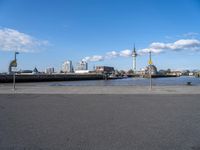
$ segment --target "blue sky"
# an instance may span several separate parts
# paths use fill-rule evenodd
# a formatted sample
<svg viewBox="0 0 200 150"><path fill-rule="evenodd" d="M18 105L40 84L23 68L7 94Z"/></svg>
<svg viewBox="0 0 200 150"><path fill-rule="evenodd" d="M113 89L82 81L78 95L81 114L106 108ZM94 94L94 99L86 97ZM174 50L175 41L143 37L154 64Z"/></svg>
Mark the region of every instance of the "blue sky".
<svg viewBox="0 0 200 150"><path fill-rule="evenodd" d="M132 66L132 58L128 55L121 55L126 50L132 50L134 42L139 53L149 49L155 50L155 54L153 54L153 63L160 69L165 69L169 68L176 69L200 69L200 40L200 0L0 0L0 29L2 37L0 40L0 71L6 71L10 60L13 58L13 51L16 49L21 52L18 58L18 69L32 69L36 66L42 71L47 67L54 66L58 71L65 60L72 60L74 64L85 57L89 58L97 58L93 56L101 57L100 61L89 61L90 69L95 65L104 65L113 66L118 69L122 69L129 70ZM137 69L145 67L148 61L148 53L144 53L137 57ZM29 41L21 49L22 39L27 41L27 37ZM109 52L116 52L117 54L111 57L107 57ZM14 39L23 36L18 40Z"/></svg>

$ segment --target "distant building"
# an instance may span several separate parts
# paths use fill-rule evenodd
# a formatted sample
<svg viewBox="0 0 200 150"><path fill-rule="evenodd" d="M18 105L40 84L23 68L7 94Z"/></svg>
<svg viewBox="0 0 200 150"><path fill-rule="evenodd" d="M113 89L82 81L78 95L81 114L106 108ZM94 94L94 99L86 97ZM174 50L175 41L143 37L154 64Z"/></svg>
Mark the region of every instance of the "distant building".
<svg viewBox="0 0 200 150"><path fill-rule="evenodd" d="M195 74L196 77L200 77L200 72L198 70Z"/></svg>
<svg viewBox="0 0 200 150"><path fill-rule="evenodd" d="M20 70L16 73L19 74L28 74L26 75L31 74L36 74L40 73L36 67L32 70Z"/></svg>
<svg viewBox="0 0 200 150"><path fill-rule="evenodd" d="M76 71L79 70L88 70L88 63L85 61L81 61L77 63L76 66Z"/></svg>
<svg viewBox="0 0 200 150"><path fill-rule="evenodd" d="M195 73L191 72L190 71L189 76L194 76L194 74Z"/></svg>
<svg viewBox="0 0 200 150"><path fill-rule="evenodd" d="M96 72L99 73L106 73L110 74L115 72L114 67L104 66L96 66Z"/></svg>
<svg viewBox="0 0 200 150"><path fill-rule="evenodd" d="M36 67L33 69L33 74L37 74L40 73Z"/></svg>
<svg viewBox="0 0 200 150"><path fill-rule="evenodd" d="M182 74L182 72L180 71L172 71L169 73L166 74L168 75L172 75L181 76Z"/></svg>
<svg viewBox="0 0 200 150"><path fill-rule="evenodd" d="M70 61L65 61L62 66L62 72L67 73L72 73L73 71L72 61L68 60Z"/></svg>
<svg viewBox="0 0 200 150"><path fill-rule="evenodd" d="M145 68L140 69L142 70L137 71L137 74L141 75L145 75L146 73Z"/></svg>
<svg viewBox="0 0 200 150"><path fill-rule="evenodd" d="M33 74L33 71L31 70L21 70L17 73L22 74Z"/></svg>
<svg viewBox="0 0 200 150"><path fill-rule="evenodd" d="M151 75L155 75L158 74L158 73L157 69L155 65L148 65L146 68L142 69L136 73L140 74L138 75L148 75L151 71Z"/></svg>
<svg viewBox="0 0 200 150"><path fill-rule="evenodd" d="M89 73L89 70L75 70L75 73L80 74L84 74Z"/></svg>
<svg viewBox="0 0 200 150"><path fill-rule="evenodd" d="M46 74L50 74L54 73L54 68L52 67L48 67L50 68L46 68L45 71Z"/></svg>
<svg viewBox="0 0 200 150"><path fill-rule="evenodd" d="M148 65L146 68L145 72L147 73L145 74L149 74L151 71L151 75L156 75L158 73L157 70L156 66L154 65Z"/></svg>

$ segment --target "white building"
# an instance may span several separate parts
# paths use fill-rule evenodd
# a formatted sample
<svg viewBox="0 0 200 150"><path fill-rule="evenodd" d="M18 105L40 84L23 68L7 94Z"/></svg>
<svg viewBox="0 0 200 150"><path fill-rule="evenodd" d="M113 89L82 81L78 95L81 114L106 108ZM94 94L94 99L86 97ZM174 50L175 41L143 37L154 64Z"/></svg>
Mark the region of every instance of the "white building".
<svg viewBox="0 0 200 150"><path fill-rule="evenodd" d="M76 70L75 73L80 74L85 74L89 73L89 70Z"/></svg>
<svg viewBox="0 0 200 150"><path fill-rule="evenodd" d="M76 70L88 70L88 63L85 61L81 61L79 62L78 62L76 66Z"/></svg>
<svg viewBox="0 0 200 150"><path fill-rule="evenodd" d="M54 68L52 67L48 67L50 68L46 68L45 71L46 74L50 74L54 73Z"/></svg>
<svg viewBox="0 0 200 150"><path fill-rule="evenodd" d="M172 71L169 73L166 74L168 75L172 75L181 76L182 74L182 72L180 71Z"/></svg>
<svg viewBox="0 0 200 150"><path fill-rule="evenodd" d="M62 66L62 71L65 73L72 73L73 71L72 61L68 60L70 61L65 61Z"/></svg>
<svg viewBox="0 0 200 150"><path fill-rule="evenodd" d="M190 71L189 76L194 76L194 74L195 73L191 72Z"/></svg>

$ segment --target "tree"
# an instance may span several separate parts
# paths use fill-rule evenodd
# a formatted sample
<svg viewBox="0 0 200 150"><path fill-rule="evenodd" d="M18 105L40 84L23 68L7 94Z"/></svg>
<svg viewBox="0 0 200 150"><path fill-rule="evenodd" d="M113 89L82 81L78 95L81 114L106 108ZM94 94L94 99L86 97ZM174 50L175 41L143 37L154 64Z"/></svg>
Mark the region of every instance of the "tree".
<svg viewBox="0 0 200 150"><path fill-rule="evenodd" d="M171 73L171 69L167 69L166 72L167 73Z"/></svg>
<svg viewBox="0 0 200 150"><path fill-rule="evenodd" d="M127 73L130 74L134 74L134 72L131 68L130 71L129 69Z"/></svg>
<svg viewBox="0 0 200 150"><path fill-rule="evenodd" d="M159 74L165 75L165 73L166 75L168 71L166 70L159 70Z"/></svg>
<svg viewBox="0 0 200 150"><path fill-rule="evenodd" d="M120 75L123 76L127 73L123 70L120 70Z"/></svg>

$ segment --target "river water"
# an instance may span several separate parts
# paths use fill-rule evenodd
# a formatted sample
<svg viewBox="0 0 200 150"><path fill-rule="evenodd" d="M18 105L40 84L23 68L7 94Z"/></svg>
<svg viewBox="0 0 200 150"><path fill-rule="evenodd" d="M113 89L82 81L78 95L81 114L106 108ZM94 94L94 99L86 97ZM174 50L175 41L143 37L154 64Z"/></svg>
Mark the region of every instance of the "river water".
<svg viewBox="0 0 200 150"><path fill-rule="evenodd" d="M134 86L148 86L150 82L150 80L146 78L123 78L125 79L107 80L96 80L78 81L70 81L58 82L50 83L50 86L127 86L125 85ZM200 78L198 78L191 76L181 76L183 77L179 77L161 78L153 78L152 81L153 85L166 86L184 85L186 85L188 81L192 83L192 85L200 85Z"/></svg>

